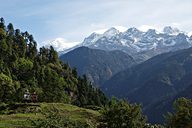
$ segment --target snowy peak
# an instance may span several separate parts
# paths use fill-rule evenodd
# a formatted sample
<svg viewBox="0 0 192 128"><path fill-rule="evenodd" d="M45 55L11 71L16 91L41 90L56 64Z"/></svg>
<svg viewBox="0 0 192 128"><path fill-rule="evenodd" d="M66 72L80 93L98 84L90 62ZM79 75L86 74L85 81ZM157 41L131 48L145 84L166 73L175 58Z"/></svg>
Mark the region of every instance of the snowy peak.
<svg viewBox="0 0 192 128"><path fill-rule="evenodd" d="M164 27L163 31L165 34L172 35L176 35L180 33L180 30L178 28L174 28L170 26L165 26L167 27Z"/></svg>
<svg viewBox="0 0 192 128"><path fill-rule="evenodd" d="M102 34L99 34L95 32L90 35L89 37L85 38L82 44L82 46L88 46L93 45L100 39L104 37L108 39L112 39L110 38L114 37L120 33L118 29L117 31L117 29L113 27L109 29Z"/></svg>
<svg viewBox="0 0 192 128"><path fill-rule="evenodd" d="M128 33L137 33L142 32L137 29L138 28L133 27L131 28L130 28L125 32Z"/></svg>
<svg viewBox="0 0 192 128"><path fill-rule="evenodd" d="M125 33L124 31L123 35L128 36L133 36L137 37L141 35L143 33L141 31L136 28L132 27L133 28L129 28Z"/></svg>
<svg viewBox="0 0 192 128"><path fill-rule="evenodd" d="M117 29L113 27L109 29L102 34L106 37L111 37L116 35L120 33L118 29L117 31Z"/></svg>
<svg viewBox="0 0 192 128"><path fill-rule="evenodd" d="M100 34L98 34L94 32L95 33L93 33L88 37L92 43L93 42L94 42L96 38L100 37Z"/></svg>
<svg viewBox="0 0 192 128"><path fill-rule="evenodd" d="M152 36L157 35L157 33L155 29L149 29L145 34L145 36Z"/></svg>
<svg viewBox="0 0 192 128"><path fill-rule="evenodd" d="M153 35L157 34L156 30L154 29L150 29L145 33L149 35Z"/></svg>
<svg viewBox="0 0 192 128"><path fill-rule="evenodd" d="M102 34L100 34L93 32L95 33L92 33L89 37L85 38L82 44L82 46L88 46L93 44L100 38Z"/></svg>

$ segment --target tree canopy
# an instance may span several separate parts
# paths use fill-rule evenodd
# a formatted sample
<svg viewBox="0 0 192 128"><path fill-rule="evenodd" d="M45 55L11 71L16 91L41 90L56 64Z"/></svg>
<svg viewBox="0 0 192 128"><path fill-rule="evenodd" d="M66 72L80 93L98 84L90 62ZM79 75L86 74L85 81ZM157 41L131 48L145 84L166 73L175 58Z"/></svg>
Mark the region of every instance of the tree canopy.
<svg viewBox="0 0 192 128"><path fill-rule="evenodd" d="M100 122L99 128L144 128L146 125L146 118L142 113L141 108L139 105L135 104L129 104L127 101L123 100L117 101L114 97L104 109L100 118Z"/></svg>
<svg viewBox="0 0 192 128"><path fill-rule="evenodd" d="M107 100L103 93L98 89L94 87L88 82L86 78L77 75L76 69L72 69L69 65L64 63L59 60L57 53L52 46L48 48L43 47L38 50L37 47L37 43L32 35L27 32L23 32L19 29L14 29L13 23L9 23L6 27L3 17L0 20L0 88L1 86L0 102L15 102L13 101L21 102L23 97L24 90L28 90L31 92L37 92L39 101L48 102L56 102L73 103L81 106L89 104L94 105L103 105ZM80 101L77 103L77 99Z"/></svg>
<svg viewBox="0 0 192 128"><path fill-rule="evenodd" d="M168 128L191 128L192 126L192 100L190 99L182 98L180 98L174 102L173 106L175 110L175 112L173 113L168 113L167 118L167 124L166 124Z"/></svg>

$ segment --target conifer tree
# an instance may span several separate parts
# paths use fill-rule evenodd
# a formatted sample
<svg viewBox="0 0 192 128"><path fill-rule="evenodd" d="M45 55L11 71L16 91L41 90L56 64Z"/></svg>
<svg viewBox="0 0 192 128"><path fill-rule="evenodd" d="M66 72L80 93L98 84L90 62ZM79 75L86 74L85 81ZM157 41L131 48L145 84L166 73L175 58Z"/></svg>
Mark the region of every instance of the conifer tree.
<svg viewBox="0 0 192 128"><path fill-rule="evenodd" d="M168 113L167 118L166 116L167 120L167 127L170 128L191 128L192 126L192 100L190 99L182 98L180 98L174 102L173 106L175 110L175 112L173 113Z"/></svg>

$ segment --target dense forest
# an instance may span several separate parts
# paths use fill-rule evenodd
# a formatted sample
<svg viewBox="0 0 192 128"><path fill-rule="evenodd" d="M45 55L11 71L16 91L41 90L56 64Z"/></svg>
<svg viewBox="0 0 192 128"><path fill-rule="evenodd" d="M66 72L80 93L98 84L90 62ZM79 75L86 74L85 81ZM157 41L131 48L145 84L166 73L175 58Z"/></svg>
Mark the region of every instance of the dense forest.
<svg viewBox="0 0 192 128"><path fill-rule="evenodd" d="M0 20L0 89L0 102L23 102L23 95L26 90L29 90L29 92L36 92L38 96L38 102L56 102L71 103L76 104L80 106L91 105L95 105L99 106L104 105L107 100L103 93L98 89L94 87L90 84L85 76L80 77L77 72L75 68L71 69L68 64L66 64L60 61L57 53L52 46L48 48L43 47L38 50L37 47L37 43L34 39L32 35L27 32L22 32L18 29L14 29L13 23L9 23L6 27L3 17Z"/></svg>

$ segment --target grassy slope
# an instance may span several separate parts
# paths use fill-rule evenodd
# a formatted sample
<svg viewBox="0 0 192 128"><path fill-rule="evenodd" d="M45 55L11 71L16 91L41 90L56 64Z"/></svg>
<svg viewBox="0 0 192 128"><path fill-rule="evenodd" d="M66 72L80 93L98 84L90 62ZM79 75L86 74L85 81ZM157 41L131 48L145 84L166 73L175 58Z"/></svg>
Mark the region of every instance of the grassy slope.
<svg viewBox="0 0 192 128"><path fill-rule="evenodd" d="M59 103L42 103L38 104L17 104L15 105L18 107L13 107L15 104L7 106L5 110L1 111L0 118L0 128L6 128L25 127L31 127L30 125L30 121L28 120L33 120L41 118L45 118L44 117L41 113L41 111L43 111L47 109L50 109L54 107L58 109L60 114L66 117L66 116L73 120L78 120L82 122L89 122L93 127L96 123L96 119L99 115L99 112L94 110L86 109L71 105Z"/></svg>

